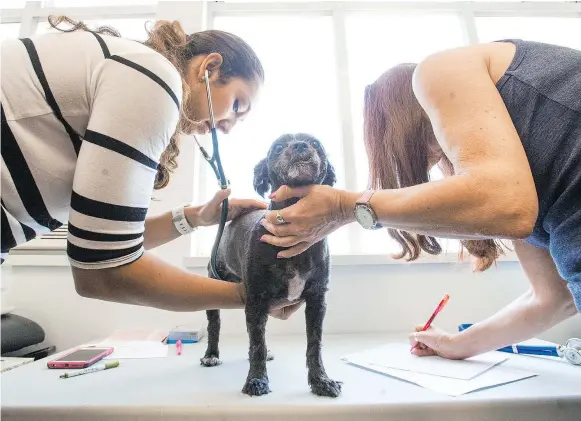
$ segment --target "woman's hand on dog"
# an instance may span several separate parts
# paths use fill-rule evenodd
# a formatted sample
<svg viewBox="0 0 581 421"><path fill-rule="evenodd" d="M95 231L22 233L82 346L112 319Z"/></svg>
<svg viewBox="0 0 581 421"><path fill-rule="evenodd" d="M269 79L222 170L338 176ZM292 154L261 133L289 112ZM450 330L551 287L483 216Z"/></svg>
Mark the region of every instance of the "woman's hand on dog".
<svg viewBox="0 0 581 421"><path fill-rule="evenodd" d="M227 198L231 192L230 188L225 190L219 190L209 202L201 206L193 207L187 207L184 212L187 219L191 225L195 227L200 226L209 226L218 224L220 220L220 216L223 200ZM266 203L250 199L230 199L228 202L228 221L237 218L243 214L254 210L267 209L268 205Z"/></svg>
<svg viewBox="0 0 581 421"><path fill-rule="evenodd" d="M291 188L283 186L269 196L274 202L280 202L292 198L301 198L297 203L281 210L267 212L261 223L272 235L264 235L261 240L270 244L281 247L290 247L278 254L278 258L288 258L298 255L333 232L353 219L353 211L346 203L346 192L323 185L313 185L297 188ZM277 218L277 212L281 215L286 223L281 225Z"/></svg>
<svg viewBox="0 0 581 421"><path fill-rule="evenodd" d="M293 302L285 300L271 306L269 313L272 317L282 320L286 320L302 306L304 301Z"/></svg>
<svg viewBox="0 0 581 421"><path fill-rule="evenodd" d="M271 305L269 311L269 315L273 317L281 320L285 320L289 319L291 315L295 313L303 304L305 300L294 301L290 301L286 299L281 300L276 302ZM246 289L244 283L239 283L234 285L236 285L236 289L239 297L241 309L245 307L246 299Z"/></svg>

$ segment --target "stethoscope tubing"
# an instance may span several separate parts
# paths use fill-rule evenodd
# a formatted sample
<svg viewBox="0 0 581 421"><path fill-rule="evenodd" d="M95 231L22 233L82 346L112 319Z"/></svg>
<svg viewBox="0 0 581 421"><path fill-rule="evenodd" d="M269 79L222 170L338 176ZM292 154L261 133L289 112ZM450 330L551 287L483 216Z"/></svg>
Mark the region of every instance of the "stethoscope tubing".
<svg viewBox="0 0 581 421"><path fill-rule="evenodd" d="M222 190L229 188L229 182L225 175L220 156L218 139L213 110L213 106L211 98L209 75L206 69L204 79L205 79L207 99L210 118L212 143L212 154L210 157L200 145L200 149L204 157L211 167ZM220 243L228 216L228 197L222 201L221 214L217 232L211 253L210 265L209 269L210 275L213 279L222 280L217 269L217 254Z"/></svg>

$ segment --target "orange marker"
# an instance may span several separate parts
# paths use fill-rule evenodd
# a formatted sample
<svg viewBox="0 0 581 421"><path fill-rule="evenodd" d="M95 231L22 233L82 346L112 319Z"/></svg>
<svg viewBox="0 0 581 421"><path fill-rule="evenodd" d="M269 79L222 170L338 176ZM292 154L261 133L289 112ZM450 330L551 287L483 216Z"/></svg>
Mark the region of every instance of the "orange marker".
<svg viewBox="0 0 581 421"><path fill-rule="evenodd" d="M437 315L443 308L449 300L450 298L448 294L445 294L443 298L436 309L435 310L430 318L426 323L422 329L422 331L425 331L430 328L431 324ZM418 345L417 343L410 350L411 353Z"/></svg>

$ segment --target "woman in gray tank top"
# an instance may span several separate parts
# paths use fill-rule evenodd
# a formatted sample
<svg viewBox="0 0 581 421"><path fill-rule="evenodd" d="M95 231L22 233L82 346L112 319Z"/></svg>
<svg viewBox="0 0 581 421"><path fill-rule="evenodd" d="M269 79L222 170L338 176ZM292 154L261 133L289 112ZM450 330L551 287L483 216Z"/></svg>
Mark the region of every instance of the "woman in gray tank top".
<svg viewBox="0 0 581 421"><path fill-rule="evenodd" d="M265 225L272 235L264 238L269 243L289 248L282 253L283 258L296 255L339 227L356 220L367 230L385 226L402 247L400 258L417 259L422 251L436 255L442 251L435 237L459 238L470 255L476 258L476 270L487 270L503 251L499 239L512 240L515 251L530 282L530 290L496 314L461 333L449 334L435 328L409 335L417 355L437 354L450 358L464 358L529 339L581 311L581 51L521 40L504 41L449 50L431 56L418 65L404 64L387 71L365 91L365 141L369 160L371 192L365 194L341 191L324 186L290 189L284 186L272 195L275 201L301 196L299 203L279 212L286 224L280 226L276 214L268 213ZM436 163L443 171L445 179L429 181L429 171Z"/></svg>

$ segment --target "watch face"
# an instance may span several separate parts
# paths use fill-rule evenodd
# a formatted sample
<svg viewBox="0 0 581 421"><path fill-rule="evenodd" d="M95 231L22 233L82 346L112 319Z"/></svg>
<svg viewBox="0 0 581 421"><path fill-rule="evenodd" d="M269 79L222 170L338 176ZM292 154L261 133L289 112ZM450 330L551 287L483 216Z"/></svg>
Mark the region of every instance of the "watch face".
<svg viewBox="0 0 581 421"><path fill-rule="evenodd" d="M360 205L355 208L355 216L357 220L362 226L362 227L366 229L372 229L375 225L375 221L374 217L369 209L365 206Z"/></svg>

